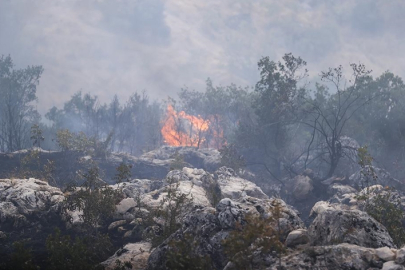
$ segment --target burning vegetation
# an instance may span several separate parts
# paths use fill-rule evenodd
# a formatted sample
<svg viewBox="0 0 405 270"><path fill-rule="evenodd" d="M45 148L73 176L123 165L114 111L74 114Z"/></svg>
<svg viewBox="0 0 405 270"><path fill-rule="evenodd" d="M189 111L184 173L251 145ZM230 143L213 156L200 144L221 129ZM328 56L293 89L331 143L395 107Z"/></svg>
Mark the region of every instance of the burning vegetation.
<svg viewBox="0 0 405 270"><path fill-rule="evenodd" d="M214 148L220 148L224 143L223 129L216 130L212 126L212 120L202 118L200 115L196 116L190 115L183 111L177 112L172 105L167 105L167 113L161 131L165 143L172 146L191 146L199 148L201 147ZM219 117L217 116L213 116L209 118Z"/></svg>

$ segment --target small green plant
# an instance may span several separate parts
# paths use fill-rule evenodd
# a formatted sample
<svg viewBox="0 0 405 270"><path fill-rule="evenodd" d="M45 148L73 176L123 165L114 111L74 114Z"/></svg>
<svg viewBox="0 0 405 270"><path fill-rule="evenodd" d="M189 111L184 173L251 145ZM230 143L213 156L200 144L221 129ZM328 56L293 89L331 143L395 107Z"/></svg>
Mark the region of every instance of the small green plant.
<svg viewBox="0 0 405 270"><path fill-rule="evenodd" d="M52 160L47 159L47 161L45 165L43 167L43 177L48 183L52 183L56 185L57 185L56 180L54 177L55 167L55 162Z"/></svg>
<svg viewBox="0 0 405 270"><path fill-rule="evenodd" d="M172 177L168 179L168 184L165 190L166 194L164 198L162 199L158 208L154 210L154 215L158 218L162 219L162 233L152 239L152 246L154 247L160 244L169 236L176 231L179 227L178 222L179 218L190 212L192 204L192 198L189 198L190 194L182 193L179 189L180 183L175 181Z"/></svg>
<svg viewBox="0 0 405 270"><path fill-rule="evenodd" d="M45 138L42 135L42 131L39 125L37 124L33 124L35 125L31 126L31 136L30 138L33 142L33 146L41 147L41 141L44 141Z"/></svg>
<svg viewBox="0 0 405 270"><path fill-rule="evenodd" d="M110 144L113 137L114 132L110 132L107 137L104 141L100 141L93 137L89 139L92 144L93 152L94 156L104 158L102 159L106 159L110 154L111 153L109 149Z"/></svg>
<svg viewBox="0 0 405 270"><path fill-rule="evenodd" d="M217 207L216 206L222 198L222 194L221 189L218 183L218 182L213 180L205 189L207 198L208 198L210 202L213 207Z"/></svg>
<svg viewBox="0 0 405 270"><path fill-rule="evenodd" d="M367 188L371 185L371 181L375 182L376 184L377 180L378 177L372 165L373 159L373 157L369 154L367 146L363 146L363 147L358 148L358 163L361 167L361 174L364 178L365 180L364 181Z"/></svg>
<svg viewBox="0 0 405 270"><path fill-rule="evenodd" d="M63 152L70 151L77 151L82 152L86 154L91 155L105 159L110 153L108 149L114 133L110 133L107 137L105 141L100 141L95 137L88 137L85 133L81 132L75 133L71 132L67 129L62 129L57 131L56 137L56 141L59 147Z"/></svg>
<svg viewBox="0 0 405 270"><path fill-rule="evenodd" d="M67 196L66 203L67 209L73 211L78 210L83 212L81 216L85 225L86 225L91 232L98 234L98 226L110 219L115 211L115 206L121 197L119 191L114 190L105 184L99 177L99 168L95 165L94 165L82 176L85 180L82 186L77 189L76 186L70 187L71 195Z"/></svg>
<svg viewBox="0 0 405 270"><path fill-rule="evenodd" d="M130 181L132 175L131 173L132 165L128 164L125 164L123 161L116 169L117 172L115 176L114 177L115 182L119 185L124 182L126 182Z"/></svg>
<svg viewBox="0 0 405 270"><path fill-rule="evenodd" d="M72 149L73 147L73 134L67 129L60 129L62 130L58 130L56 134L56 141L61 151L68 151Z"/></svg>
<svg viewBox="0 0 405 270"><path fill-rule="evenodd" d="M25 156L20 160L20 165L18 169L13 176L19 178L27 178L31 177L44 179L41 166L40 152L36 149L32 149L34 150L29 150Z"/></svg>
<svg viewBox="0 0 405 270"><path fill-rule="evenodd" d="M264 264L254 260L254 258L259 250L261 254L276 254L280 260L279 264L281 265L281 254L285 252L284 245L281 240L281 235L279 219L281 218L281 207L279 202L275 200L274 206L272 210L272 216L265 218L250 213L246 214L243 221L236 224L236 227L222 243L225 253L231 262L235 265L236 269L259 269L264 268Z"/></svg>
<svg viewBox="0 0 405 270"><path fill-rule="evenodd" d="M365 206L365 211L376 220L385 226L393 240L395 244L399 247L405 244L405 229L403 224L405 224L405 213L401 204L400 198L395 196L390 189L374 191L375 193L367 202Z"/></svg>

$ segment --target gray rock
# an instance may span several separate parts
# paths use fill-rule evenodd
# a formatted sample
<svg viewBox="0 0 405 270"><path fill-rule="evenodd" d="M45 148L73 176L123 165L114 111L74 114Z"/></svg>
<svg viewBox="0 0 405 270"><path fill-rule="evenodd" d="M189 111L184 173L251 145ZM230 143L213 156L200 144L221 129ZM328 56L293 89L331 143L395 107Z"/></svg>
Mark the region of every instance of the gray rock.
<svg viewBox="0 0 405 270"><path fill-rule="evenodd" d="M125 220L119 220L114 222L113 222L108 226L108 230L112 230L116 228L121 226L122 225L126 224L128 222Z"/></svg>
<svg viewBox="0 0 405 270"><path fill-rule="evenodd" d="M400 248L402 249L397 250L397 252L395 262L398 264L404 264L405 262L405 247Z"/></svg>
<svg viewBox="0 0 405 270"><path fill-rule="evenodd" d="M37 179L31 178L29 179L0 179L0 230L4 225L4 227L17 229L26 226L40 226L39 222L46 222L47 218L54 219L56 215L61 219L59 211L61 204L65 198L60 189L51 186L47 183Z"/></svg>
<svg viewBox="0 0 405 270"><path fill-rule="evenodd" d="M288 247L292 248L298 245L306 244L310 242L309 236L308 235L307 230L303 229L297 229L299 230L295 230L289 233L285 242L285 245Z"/></svg>
<svg viewBox="0 0 405 270"><path fill-rule="evenodd" d="M303 270L314 269L343 269L360 270L381 269L382 265L383 264L375 253L375 249L362 247L355 245L345 243L336 245L326 246L307 247L304 249L297 249L282 257L281 260L281 266L285 269ZM280 269L277 261L272 266L266 269L275 270Z"/></svg>
<svg viewBox="0 0 405 270"><path fill-rule="evenodd" d="M222 196L226 198L236 199L240 198L244 196L248 196L263 199L268 199L268 197L262 190L262 189L252 182L238 177L234 176L232 169L224 167L222 167L216 171L218 178L217 182L220 188Z"/></svg>
<svg viewBox="0 0 405 270"><path fill-rule="evenodd" d="M393 261L388 261L383 264L382 270L401 270L405 269L402 265L397 264Z"/></svg>
<svg viewBox="0 0 405 270"><path fill-rule="evenodd" d="M348 185L343 185L335 183L328 187L327 191L329 195L336 195L341 196L345 194L356 193L357 191L356 189Z"/></svg>
<svg viewBox="0 0 405 270"><path fill-rule="evenodd" d="M173 161L173 158L176 152L183 158L186 166L191 167L200 168L208 171L213 172L220 167L220 154L218 150L214 149L198 149L194 147L182 147L164 146L160 148L149 152L144 154L139 158L138 163L144 162L145 164L149 161L149 167L152 163L158 166L158 167L170 169L170 166ZM145 172L153 173L153 170L145 170ZM159 178L164 178L169 170L167 170L165 174ZM149 177L141 177L144 178L151 178ZM145 169L148 166L144 166Z"/></svg>
<svg viewBox="0 0 405 270"><path fill-rule="evenodd" d="M131 243L126 245L121 249L120 249L112 256L105 261L100 264L105 267L105 270L111 270L115 269L117 260L122 263L126 262L130 262L133 270L142 270L146 268L148 258L150 254L151 244L148 242L140 242L136 243Z"/></svg>
<svg viewBox="0 0 405 270"><path fill-rule="evenodd" d="M302 201L308 199L311 194L313 189L314 189L313 184L313 182L310 177L302 175L298 175L292 179L288 180L286 183L286 191L288 191L296 201Z"/></svg>
<svg viewBox="0 0 405 270"><path fill-rule="evenodd" d="M395 260L396 254L388 247L381 247L376 249L376 253L378 257L385 261L391 261Z"/></svg>
<svg viewBox="0 0 405 270"><path fill-rule="evenodd" d="M312 245L327 245L341 243L348 243L366 247L378 248L387 246L390 247L395 247L392 239L388 233L385 227L371 217L366 213L359 210L348 210L342 209L340 205L318 204L313 207L312 213L318 213L308 230Z"/></svg>
<svg viewBox="0 0 405 270"><path fill-rule="evenodd" d="M379 185L393 187L397 189L403 189L403 185L399 180L392 177L389 172L381 168L377 168L377 167L372 166L370 167L366 167L366 169L368 168L374 172L376 174L377 178L375 179L369 176L365 176L360 169L349 177L349 184L354 187L357 188L363 188L372 185Z"/></svg>
<svg viewBox="0 0 405 270"><path fill-rule="evenodd" d="M272 211L277 204L280 206L280 219L273 224L274 227L280 225L280 229L282 241L284 241L290 232L297 229L304 228L303 223L295 211L281 200L277 199L260 199L247 196L235 201L228 198L222 199L218 204L216 209L209 207L198 208L193 211L183 219L181 228L173 234L152 252L148 262L148 269L165 269L166 255L167 251L170 247L167 244L174 239L177 241L190 241L194 243L193 248L189 252L195 256L209 256L213 264L213 269L223 269L228 263L222 247L222 242L235 227L236 222L243 224L245 215L248 213L266 218L272 216Z"/></svg>

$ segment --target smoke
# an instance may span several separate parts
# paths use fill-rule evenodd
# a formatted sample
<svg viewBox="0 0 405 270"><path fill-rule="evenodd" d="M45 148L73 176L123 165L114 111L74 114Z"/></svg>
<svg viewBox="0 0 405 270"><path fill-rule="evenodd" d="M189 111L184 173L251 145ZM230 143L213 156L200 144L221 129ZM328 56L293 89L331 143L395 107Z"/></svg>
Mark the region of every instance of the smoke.
<svg viewBox="0 0 405 270"><path fill-rule="evenodd" d="M369 1L341 1L337 2L311 1L262 1L248 2L240 0L208 1L141 0L137 1L56 1L2 0L0 4L0 54L10 54L18 67L30 65L42 65L45 69L38 91L39 102L38 109L42 114L54 105L60 107L76 92L80 90L99 96L101 101L106 102L116 94L125 100L136 91L146 90L152 99L161 99L169 95L174 96L180 88L186 85L195 89L202 90L208 77L218 84L254 85L258 78L256 61L264 56L279 60L286 51L305 59L309 64L311 79L327 67L361 61L378 74L388 69L401 76L405 76L405 63L401 47L405 40L403 31L405 6L403 2Z"/></svg>

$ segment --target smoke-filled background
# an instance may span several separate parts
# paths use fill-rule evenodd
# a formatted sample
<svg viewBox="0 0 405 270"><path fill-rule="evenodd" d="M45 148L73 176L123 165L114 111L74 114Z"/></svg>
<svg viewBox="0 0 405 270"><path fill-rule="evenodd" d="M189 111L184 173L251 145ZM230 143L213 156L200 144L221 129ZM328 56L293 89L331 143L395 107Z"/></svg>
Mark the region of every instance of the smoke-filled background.
<svg viewBox="0 0 405 270"><path fill-rule="evenodd" d="M10 54L17 67L24 67L28 65L43 65L44 71L37 91L39 112L44 113L54 105L60 107L75 93L80 90L96 95L105 103L116 94L126 100L134 91L146 90L150 97L160 99L177 93L183 85L200 90L205 87L205 81L209 76L215 84L227 85L233 83L243 86L253 86L258 80L257 62L263 55L278 60L287 51L306 59L312 78L329 66L344 65L360 61L379 74L387 69L401 76L405 75L404 43L405 5L402 1L307 1L175 1L144 0L130 1L48 1L0 0L0 54L6 55Z"/></svg>
<svg viewBox="0 0 405 270"><path fill-rule="evenodd" d="M287 175L296 174L308 168L316 169L321 179L333 176L347 154L355 164L357 156L344 150L367 146L375 161L382 167L396 172L395 176L403 178L400 167L405 155L404 85L401 78L405 75L404 46L405 4L400 1L179 1L18 1L0 0L0 89L2 98L0 106L0 151L11 152L33 146L39 146L47 150L83 150L87 147L109 152L123 152L139 155L164 145L222 149L232 166L242 155L246 166L259 166L274 180L278 181Z"/></svg>

